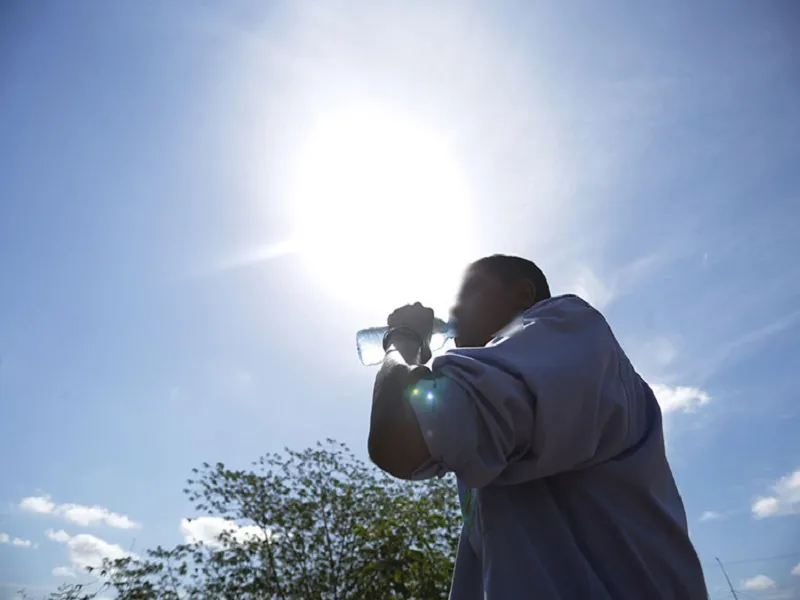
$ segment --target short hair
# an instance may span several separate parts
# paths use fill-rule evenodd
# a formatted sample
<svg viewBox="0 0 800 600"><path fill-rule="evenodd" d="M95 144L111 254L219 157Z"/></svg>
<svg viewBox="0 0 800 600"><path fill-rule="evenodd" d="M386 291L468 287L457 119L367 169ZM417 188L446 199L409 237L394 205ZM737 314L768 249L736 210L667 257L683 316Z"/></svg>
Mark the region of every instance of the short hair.
<svg viewBox="0 0 800 600"><path fill-rule="evenodd" d="M511 285L522 279L526 279L532 282L536 291L535 303L550 298L551 294L547 280L542 270L532 261L519 257L499 254L495 254L477 260L472 265L484 268L497 277L506 285Z"/></svg>

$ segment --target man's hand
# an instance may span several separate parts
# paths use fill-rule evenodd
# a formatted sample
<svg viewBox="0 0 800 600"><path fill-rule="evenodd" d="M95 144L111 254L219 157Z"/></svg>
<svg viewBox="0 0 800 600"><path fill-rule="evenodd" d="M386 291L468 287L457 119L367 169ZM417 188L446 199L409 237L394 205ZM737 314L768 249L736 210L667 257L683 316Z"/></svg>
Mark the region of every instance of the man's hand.
<svg viewBox="0 0 800 600"><path fill-rule="evenodd" d="M388 334L389 351L377 375L374 390L368 449L372 461L382 469L398 478L409 479L414 471L429 458L429 452L413 410L406 396L407 391L422 375L431 373L426 368L418 366L419 362L426 363L430 358L429 344L434 324L434 311L418 303L396 309L387 319L390 329L396 328L396 332Z"/></svg>
<svg viewBox="0 0 800 600"><path fill-rule="evenodd" d="M418 302L412 305L407 305L397 309L388 316L387 323L391 331L387 342L401 353L407 364L426 363L431 359L430 341L434 324L434 313L432 309L428 308ZM403 335L403 329L414 333L412 335ZM414 334L419 338L413 340Z"/></svg>
<svg viewBox="0 0 800 600"><path fill-rule="evenodd" d="M418 302L412 305L407 305L397 309L388 316L387 323L390 328L399 327L407 328L416 332L425 343L429 342L431 337L434 324L434 311Z"/></svg>

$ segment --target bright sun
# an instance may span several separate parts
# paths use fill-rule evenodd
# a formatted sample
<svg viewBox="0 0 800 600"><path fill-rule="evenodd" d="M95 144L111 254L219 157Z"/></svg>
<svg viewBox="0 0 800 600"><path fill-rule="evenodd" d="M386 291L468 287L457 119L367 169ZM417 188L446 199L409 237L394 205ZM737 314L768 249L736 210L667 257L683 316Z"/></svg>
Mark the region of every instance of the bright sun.
<svg viewBox="0 0 800 600"><path fill-rule="evenodd" d="M333 117L321 123L301 147L291 172L290 197L298 246L315 279L328 291L362 307L387 311L403 303L418 300L434 307L439 315L448 307L468 255L470 203L466 193L466 182L444 139L402 115L388 114L372 108L360 108Z"/></svg>

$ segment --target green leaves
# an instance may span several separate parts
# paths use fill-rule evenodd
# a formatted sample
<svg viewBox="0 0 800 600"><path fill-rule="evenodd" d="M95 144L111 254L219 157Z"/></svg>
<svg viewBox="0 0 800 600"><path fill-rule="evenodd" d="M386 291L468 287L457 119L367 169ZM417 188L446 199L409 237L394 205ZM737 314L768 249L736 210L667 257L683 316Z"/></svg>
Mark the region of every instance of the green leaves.
<svg viewBox="0 0 800 600"><path fill-rule="evenodd" d="M231 469L220 463L195 468L184 492L199 514L224 518L240 527L226 531L212 544L181 544L171 549L155 548L139 559L126 558L105 564L92 593L73 585L61 588L50 600L91 600L101 595L116 595L119 600L262 600L447 599L461 523L454 480L447 478L418 483L400 482L357 459L344 444L329 440L308 449L261 456L248 470Z"/></svg>

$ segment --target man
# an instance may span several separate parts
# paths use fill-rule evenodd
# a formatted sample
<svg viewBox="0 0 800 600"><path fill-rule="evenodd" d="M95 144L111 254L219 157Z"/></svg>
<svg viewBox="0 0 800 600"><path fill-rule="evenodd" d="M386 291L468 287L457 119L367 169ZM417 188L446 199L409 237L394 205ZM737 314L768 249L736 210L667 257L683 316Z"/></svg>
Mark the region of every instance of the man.
<svg viewBox="0 0 800 600"><path fill-rule="evenodd" d="M418 304L403 307L390 314L384 346L388 350L375 382L369 439L369 455L378 467L401 479L421 479L454 471L465 520L455 564L451 600L581 599L604 600L705 600L707 595L701 567L688 535L685 511L665 455L661 413L652 390L635 371L600 313L574 295L551 297L545 276L530 260L496 254L473 263L466 272L452 315L456 325L456 348L433 360L432 370L422 365L430 359L429 342L433 325L433 311Z"/></svg>

